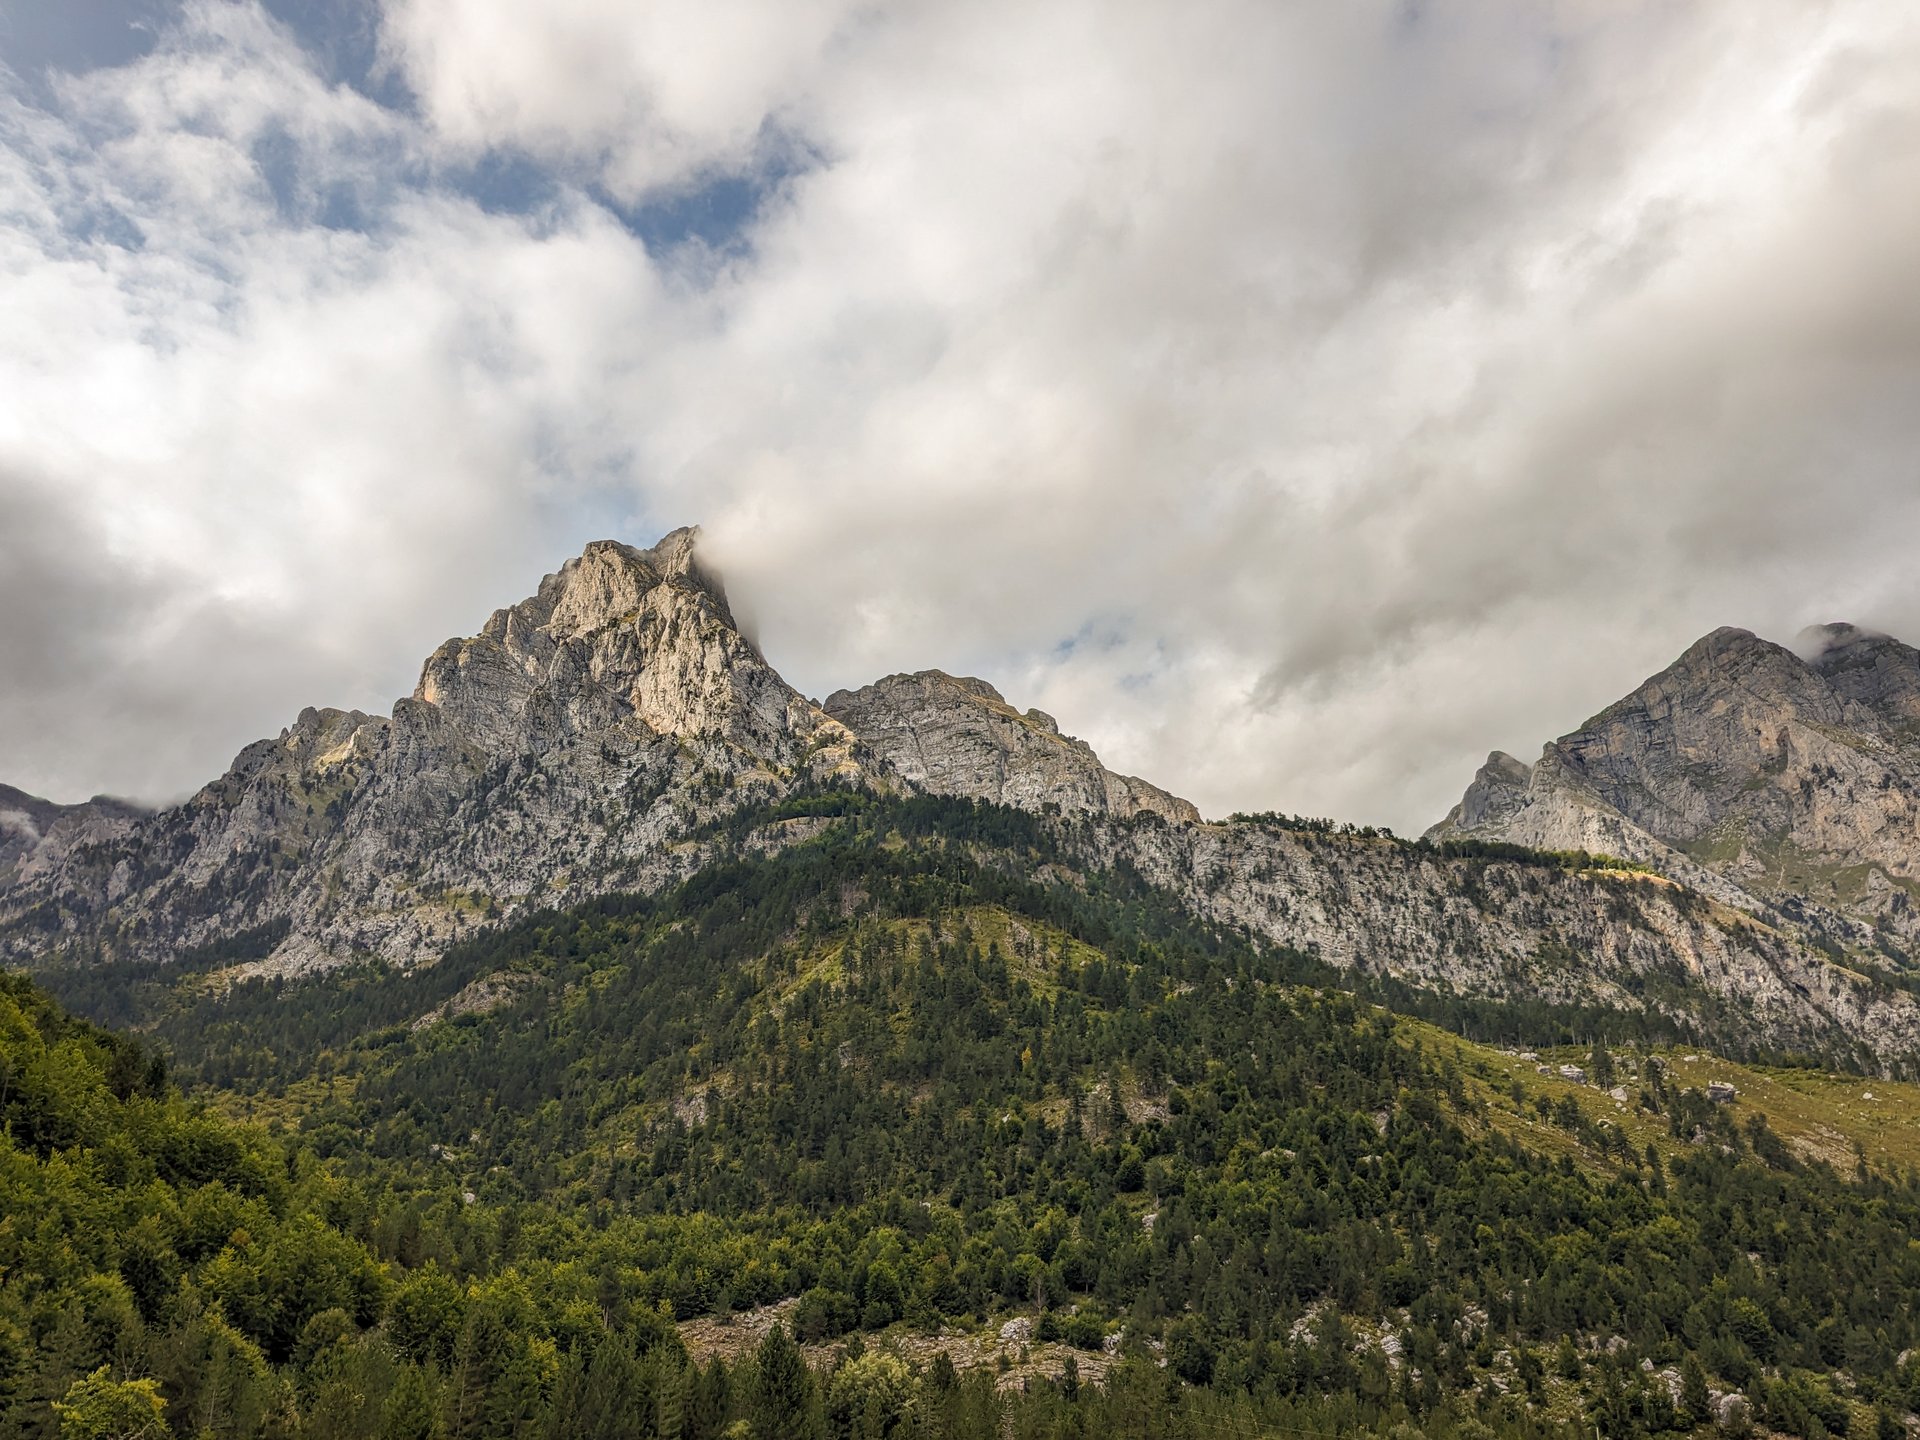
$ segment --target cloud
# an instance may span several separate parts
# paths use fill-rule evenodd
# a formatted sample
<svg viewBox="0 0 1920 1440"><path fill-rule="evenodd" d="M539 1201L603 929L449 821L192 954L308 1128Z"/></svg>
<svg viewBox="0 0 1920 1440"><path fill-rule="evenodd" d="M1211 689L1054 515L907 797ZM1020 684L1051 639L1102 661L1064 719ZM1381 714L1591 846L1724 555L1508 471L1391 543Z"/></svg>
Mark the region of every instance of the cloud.
<svg viewBox="0 0 1920 1440"><path fill-rule="evenodd" d="M590 0L504 10L451 0L389 0L380 53L412 101L392 108L324 78L293 35L251 5L193 6L144 59L61 82L51 107L15 100L0 131L0 259L31 323L0 343L0 488L26 486L114 572L150 588L106 610L176 615L167 677L59 662L59 636L93 632L52 601L39 692L70 708L157 685L196 746L148 759L113 724L56 743L4 718L0 744L63 799L98 787L177 792L307 702L383 706L442 635L470 629L597 531L652 532L700 520L773 662L815 695L896 668L973 669L1209 811L1280 807L1419 828L1446 808L1489 748L1530 754L1723 622L1780 635L1835 617L1920 636L1920 592L1904 550L1920 513L1920 302L1905 274L1920 235L1920 22L1890 3L1511 6L1028 4L633 7ZM733 241L648 250L631 209L741 181L758 189ZM537 199L504 211L470 183L478 167L533 166Z"/></svg>
<svg viewBox="0 0 1920 1440"><path fill-rule="evenodd" d="M830 44L869 7L844 0L789 0L773 6L752 0L681 0L638 6L595 0L550 0L538 6L503 7L486 0L394 0L386 8L383 36L388 59L407 77L437 140L457 151L474 153L515 146L631 199L663 187L685 186L709 173L747 169L763 154L766 130L802 99Z"/></svg>

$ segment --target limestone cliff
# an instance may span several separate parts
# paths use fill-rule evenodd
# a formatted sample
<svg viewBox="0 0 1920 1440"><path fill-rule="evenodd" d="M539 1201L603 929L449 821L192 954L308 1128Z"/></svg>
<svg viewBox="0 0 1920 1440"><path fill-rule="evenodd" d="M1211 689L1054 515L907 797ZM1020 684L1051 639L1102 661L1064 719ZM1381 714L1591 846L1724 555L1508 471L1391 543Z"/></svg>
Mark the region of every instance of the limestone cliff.
<svg viewBox="0 0 1920 1440"><path fill-rule="evenodd" d="M678 530L649 551L601 541L545 579L533 597L495 613L477 635L446 642L427 660L413 695L397 702L391 717L309 708L281 736L246 747L226 774L180 805L117 828L22 872L0 895L0 932L9 953L20 958L77 942L135 954L165 955L256 934L274 969L298 969L372 955L406 963L433 956L453 938L509 913L623 886L643 887L682 872L690 859L672 843L703 819L778 794L804 776L854 772L848 732L784 683L734 625L722 587L695 560L695 532Z"/></svg>
<svg viewBox="0 0 1920 1440"><path fill-rule="evenodd" d="M1124 862L1201 916L1316 955L1340 969L1387 976L1443 994L1653 1012L1683 1021L1710 1043L1829 1055L1849 1051L1870 1067L1909 1072L1920 1060L1920 997L1877 982L1815 949L1794 924L1770 924L1659 876L1463 857L1386 838L1316 834L1255 822L1190 827L1106 822L1084 840L1092 864Z"/></svg>
<svg viewBox="0 0 1920 1440"><path fill-rule="evenodd" d="M0 885L56 865L76 846L99 842L126 830L147 813L142 807L104 795L72 806L53 803L0 783Z"/></svg>
<svg viewBox="0 0 1920 1440"><path fill-rule="evenodd" d="M1176 823L1197 823L1201 817L1193 805L1144 781L1107 770L1085 742L1062 734L1053 718L1033 708L1021 713L985 681L930 670L891 676L855 691L839 691L828 697L824 707L896 775L934 793L962 796L1033 810L1051 805L1068 812L1126 817L1149 812Z"/></svg>
<svg viewBox="0 0 1920 1440"><path fill-rule="evenodd" d="M1532 768L1496 754L1474 779L1460 805L1431 834L1494 837L1547 848L1586 848L1640 860L1734 905L1808 922L1851 944L1879 946L1897 959L1920 942L1920 656L1896 640L1848 625L1830 625L1802 635L1797 653L1738 629L1716 630L1622 700L1546 747Z"/></svg>

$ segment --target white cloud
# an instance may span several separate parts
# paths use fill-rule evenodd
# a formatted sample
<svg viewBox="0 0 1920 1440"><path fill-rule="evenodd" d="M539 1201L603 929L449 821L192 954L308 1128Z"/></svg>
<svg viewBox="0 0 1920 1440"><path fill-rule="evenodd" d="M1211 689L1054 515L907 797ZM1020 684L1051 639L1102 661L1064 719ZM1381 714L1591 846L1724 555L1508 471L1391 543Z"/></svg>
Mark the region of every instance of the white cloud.
<svg viewBox="0 0 1920 1440"><path fill-rule="evenodd" d="M199 738L164 754L142 752L112 715L52 740L0 703L0 734L27 788L179 790L304 702L384 704L443 633L471 628L595 530L703 521L774 662L813 694L899 667L973 669L1208 809L1285 807L1416 827L1444 810L1489 747L1526 751L1606 703L1717 623L1780 634L1837 616L1920 637L1920 593L1904 550L1920 516L1920 302L1905 274L1920 237L1920 22L1890 3L1407 7L1136 4L674 7L393 0L385 52L420 95L416 118L319 82L292 40L244 4L201 8L145 62L65 83L58 117L14 107L0 164L0 261L29 324L0 343L0 483L137 587L47 608L54 631L118 636L84 672L47 647L35 684L70 705L138 691ZM591 180L628 199L760 165L775 131L816 158L769 197L739 254L654 258L579 190ZM485 214L443 178L494 146L530 154L561 181L551 208L526 218ZM110 211L139 224L145 248L118 251L95 232ZM341 190L366 218L360 231L318 225Z"/></svg>
<svg viewBox="0 0 1920 1440"><path fill-rule="evenodd" d="M467 153L505 145L517 146L632 198L659 187L688 184L708 172L749 166L764 126L801 97L835 38L866 6L843 0L667 0L638 6L595 0L547 0L537 5L503 6L491 0L390 0L384 32L389 58L409 79L438 140Z"/></svg>

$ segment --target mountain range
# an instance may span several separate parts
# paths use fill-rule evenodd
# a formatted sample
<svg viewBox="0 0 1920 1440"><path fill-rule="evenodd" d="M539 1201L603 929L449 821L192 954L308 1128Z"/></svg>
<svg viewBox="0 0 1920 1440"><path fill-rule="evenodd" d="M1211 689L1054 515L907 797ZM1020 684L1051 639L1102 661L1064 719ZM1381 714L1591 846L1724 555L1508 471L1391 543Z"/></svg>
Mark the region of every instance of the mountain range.
<svg viewBox="0 0 1920 1440"><path fill-rule="evenodd" d="M68 807L0 790L0 945L34 974L0 972L0 1429L28 1440L168 1434L272 1440L1180 1440L1281 1433L1440 1440L1909 1438L1920 1424L1920 1084L1905 900L1911 650L1837 626L1788 651L1723 631L1529 766L1497 755L1444 824L1422 839L1283 813L1208 819L977 680L924 670L811 701L785 683L741 629L691 530L644 550L602 541L429 660L390 716L310 709L182 804L152 811L103 798Z"/></svg>
<svg viewBox="0 0 1920 1440"><path fill-rule="evenodd" d="M1845 623L1807 630L1791 650L1735 628L1715 630L1623 699L1546 747L1533 765L1494 751L1460 802L1429 835L1492 838L1548 848L1585 848L1631 858L1753 914L1805 923L1846 944L1873 948L1903 967L1920 933L1920 652L1894 639Z"/></svg>
<svg viewBox="0 0 1920 1440"><path fill-rule="evenodd" d="M829 791L940 795L1029 811L1053 828L1075 873L1136 873L1195 916L1345 970L1433 993L1631 1011L1737 1046L1838 1056L1877 1069L1904 1069L1920 1049L1920 1013L1906 956L1915 934L1915 777L1920 775L1920 665L1912 648L1847 626L1821 632L1807 659L1741 631L1719 631L1529 766L1495 753L1453 812L1424 841L1273 814L1206 823L1193 805L1141 779L1114 773L1040 710L1019 710L984 681L925 670L811 701L786 683L735 622L721 580L700 559L697 530L683 529L647 549L598 541L470 636L441 644L390 716L311 708L181 804L150 812L107 799L67 807L0 790L0 954L30 965L192 958L242 974L299 975L366 960L417 966L491 926L612 892L657 891L732 853L774 854L819 832L805 797ZM738 833L729 820L786 803L791 812Z"/></svg>

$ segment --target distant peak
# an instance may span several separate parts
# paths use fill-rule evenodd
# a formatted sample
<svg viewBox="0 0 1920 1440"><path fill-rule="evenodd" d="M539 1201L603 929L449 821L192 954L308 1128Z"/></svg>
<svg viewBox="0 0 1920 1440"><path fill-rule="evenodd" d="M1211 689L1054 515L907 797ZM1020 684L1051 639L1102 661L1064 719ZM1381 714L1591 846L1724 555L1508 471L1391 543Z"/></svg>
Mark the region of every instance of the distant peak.
<svg viewBox="0 0 1920 1440"><path fill-rule="evenodd" d="M1743 666L1784 666L1791 670L1801 669L1792 650L1756 635L1752 630L1733 626L1723 626L1715 629L1688 647L1662 675L1696 675L1701 672L1717 673L1721 664L1730 662Z"/></svg>
<svg viewBox="0 0 1920 1440"><path fill-rule="evenodd" d="M1802 658L1817 665L1820 660L1835 652L1875 647L1890 642L1892 638L1881 632L1847 622L1831 622L1805 627L1795 638L1790 648Z"/></svg>
<svg viewBox="0 0 1920 1440"><path fill-rule="evenodd" d="M1497 749L1491 752L1479 772L1482 777L1503 777L1523 783L1530 776L1532 767L1508 752Z"/></svg>
<svg viewBox="0 0 1920 1440"><path fill-rule="evenodd" d="M1720 626L1711 631L1683 652L1683 656L1702 653L1721 653L1756 648L1776 648L1749 629L1733 626Z"/></svg>
<svg viewBox="0 0 1920 1440"><path fill-rule="evenodd" d="M830 711L836 699L875 692L892 691L911 687L923 690L937 688L957 691L1011 709L1004 697L992 684L976 677L953 675L935 667L914 672L901 672L888 675L857 691L837 691L827 702Z"/></svg>

